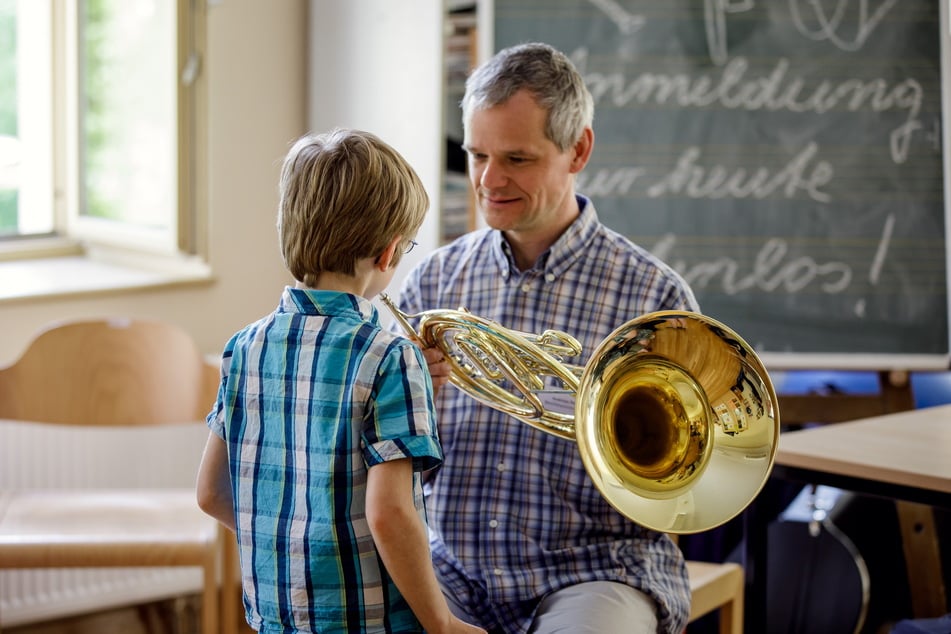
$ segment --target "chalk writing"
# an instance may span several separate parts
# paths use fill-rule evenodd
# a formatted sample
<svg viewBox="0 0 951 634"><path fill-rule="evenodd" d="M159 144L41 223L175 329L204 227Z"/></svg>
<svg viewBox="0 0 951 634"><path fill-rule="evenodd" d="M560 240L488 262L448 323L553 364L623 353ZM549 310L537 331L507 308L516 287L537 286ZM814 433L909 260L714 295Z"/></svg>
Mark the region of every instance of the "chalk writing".
<svg viewBox="0 0 951 634"><path fill-rule="evenodd" d="M592 197L604 222L673 266L691 285L702 309L723 320L764 351L815 356L848 354L876 368L892 362L888 355L918 355L947 367L951 347L947 237L951 214L948 202L948 106L942 90L951 79L946 0L557 0L493 0L493 45L499 48L526 41L549 41L571 56L595 99L595 147L590 163L576 177L576 191ZM895 331L915 333L914 337L881 336Z"/></svg>
<svg viewBox="0 0 951 634"><path fill-rule="evenodd" d="M624 196L634 191L634 184L645 172L644 168L630 167L619 167L617 168L603 168L590 172L582 172L576 176L576 189L590 196Z"/></svg>
<svg viewBox="0 0 951 634"><path fill-rule="evenodd" d="M869 272L869 280L872 285L878 284L882 269L885 263L886 257L893 233L896 220L895 214L888 214L883 229L882 236L880 240L871 264ZM866 317L866 303L864 297L855 304L855 314L859 317Z"/></svg>
<svg viewBox="0 0 951 634"><path fill-rule="evenodd" d="M828 294L842 293L848 288L853 278L852 268L844 262L834 261L819 263L809 256L801 256L786 260L789 249L787 239L773 238L766 241L754 257L751 271L745 275L741 273L739 264L735 259L725 256L688 265L684 260L677 259L673 252L677 238L672 234L667 234L660 239L650 251L667 262L676 270L697 290L715 286L718 280L720 290L727 295L734 295L753 289L766 292L781 290L790 294L798 292L818 281L821 292Z"/></svg>
<svg viewBox="0 0 951 634"><path fill-rule="evenodd" d="M768 238L754 255L750 272L743 274L739 262L734 258L723 256L690 264L674 255L678 237L669 233L660 237L651 251L678 271L693 288L698 290L717 286L723 293L733 296L753 289L769 293L780 291L794 295L816 282L821 293L832 295L843 293L850 287L854 276L853 268L844 262L832 260L820 263L808 255L788 258L789 244L785 238ZM896 221L895 214L888 214L873 258L869 268L869 281L873 286L877 284L886 261ZM866 298L859 298L852 309L857 318L866 318Z"/></svg>
<svg viewBox="0 0 951 634"><path fill-rule="evenodd" d="M669 74L645 72L630 78L623 71L601 72L588 70L589 50L581 46L571 56L582 72L596 103L607 101L614 107L628 107L634 104L671 106L702 109L717 106L727 110L735 110L823 114L844 109L848 112L870 111L874 113L896 111L905 113L905 121L889 134L889 148L894 162L903 163L907 158L912 134L923 127L919 118L923 96L923 88L917 80L909 78L893 83L884 78L828 80L813 82L791 71L790 62L786 57L779 57L767 74L750 74L750 64L745 57L739 56L731 59L716 77L705 73L694 77L685 73Z"/></svg>
<svg viewBox="0 0 951 634"><path fill-rule="evenodd" d="M648 188L647 193L652 198L673 194L681 194L693 198L704 198L715 199L729 197L738 199L749 198L763 199L780 190L785 198L791 198L800 190L805 191L809 198L819 202L829 202L830 196L819 189L830 182L834 170L827 161L819 161L806 176L807 168L819 149L817 143L810 143L785 166L774 174L764 166L749 172L744 168L738 168L731 172L721 164L706 169L696 163L702 151L700 147L689 147L677 162L676 167L667 176Z"/></svg>
<svg viewBox="0 0 951 634"><path fill-rule="evenodd" d="M841 50L851 52L860 50L876 28L899 0L884 0L870 13L868 0L858 0L856 9L853 0L834 0L832 12L826 12L825 3L818 0L790 0L789 4L792 20L799 33L812 41L827 41ZM722 65L728 59L727 14L751 11L755 6L754 0L704 0L704 27L710 59L717 65ZM842 33L852 33L851 37ZM851 17L855 23L848 22Z"/></svg>
<svg viewBox="0 0 951 634"><path fill-rule="evenodd" d="M589 0L589 2L602 11L618 28L620 32L626 35L632 34L641 28L644 24L646 20L642 15L633 14L626 11L619 3L614 0Z"/></svg>
<svg viewBox="0 0 951 634"><path fill-rule="evenodd" d="M708 49L712 61L719 65L725 62L728 56L726 14L751 10L756 4L751 0L740 0L736 1L726 0L704 0L704 23Z"/></svg>
<svg viewBox="0 0 951 634"><path fill-rule="evenodd" d="M834 0L835 7L831 14L826 12L823 2L815 0L791 0L789 4L793 21L800 33L810 39L817 41L828 41L843 51L857 51L864 45L874 30L892 8L897 4L898 0L885 0L879 3L875 10L870 14L868 0L858 0L858 10L850 10L850 5L856 4L849 0ZM815 27L811 28L807 25L804 13L811 14L815 22ZM852 40L847 40L841 36L842 31L854 31ZM854 25L845 23L846 17L854 17L856 21Z"/></svg>
<svg viewBox="0 0 951 634"><path fill-rule="evenodd" d="M774 172L766 167L749 168L739 167L729 169L722 165L703 166L699 161L703 150L698 146L688 147L680 156L671 170L657 181L646 186L644 193L651 198L677 195L695 199L764 199L776 195L788 199L803 191L810 200L823 203L831 201L831 196L821 189L832 180L834 173L832 165L823 160L813 163L820 147L815 143L809 143L785 165ZM621 196L635 193L634 184L646 174L646 169L639 167L600 168L591 174L582 173L577 176L576 188L591 196Z"/></svg>

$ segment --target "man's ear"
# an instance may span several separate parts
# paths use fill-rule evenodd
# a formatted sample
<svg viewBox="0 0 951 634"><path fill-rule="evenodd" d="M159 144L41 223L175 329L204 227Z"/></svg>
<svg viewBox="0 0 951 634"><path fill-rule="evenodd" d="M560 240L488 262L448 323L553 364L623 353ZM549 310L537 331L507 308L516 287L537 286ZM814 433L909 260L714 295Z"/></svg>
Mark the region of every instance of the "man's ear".
<svg viewBox="0 0 951 634"><path fill-rule="evenodd" d="M382 253L375 259L375 266L382 272L384 272L390 268L396 253L396 250L399 246L402 240L402 236L396 236L386 247Z"/></svg>
<svg viewBox="0 0 951 634"><path fill-rule="evenodd" d="M588 162L592 152L594 141L594 134L591 128L587 127L573 147L574 156L572 160L570 171L575 174L581 171Z"/></svg>

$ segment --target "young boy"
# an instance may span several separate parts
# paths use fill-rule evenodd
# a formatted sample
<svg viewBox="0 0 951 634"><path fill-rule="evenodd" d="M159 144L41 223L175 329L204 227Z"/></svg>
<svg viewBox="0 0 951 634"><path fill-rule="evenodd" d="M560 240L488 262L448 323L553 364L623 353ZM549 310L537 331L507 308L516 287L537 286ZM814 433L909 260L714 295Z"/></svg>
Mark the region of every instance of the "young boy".
<svg viewBox="0 0 951 634"><path fill-rule="evenodd" d="M402 254L410 251L430 201L416 173L395 150L370 133L338 129L320 136L308 135L296 141L285 159L281 173L278 227L284 262L298 283L285 289L276 311L236 333L224 348L219 397L207 420L210 432L198 475L197 494L200 507L236 532L240 551L246 617L251 627L263 634L301 632L484 632L452 616L432 571L419 474L440 464L442 455L435 428L431 381L421 352L412 342L383 330L370 299L386 287Z"/></svg>

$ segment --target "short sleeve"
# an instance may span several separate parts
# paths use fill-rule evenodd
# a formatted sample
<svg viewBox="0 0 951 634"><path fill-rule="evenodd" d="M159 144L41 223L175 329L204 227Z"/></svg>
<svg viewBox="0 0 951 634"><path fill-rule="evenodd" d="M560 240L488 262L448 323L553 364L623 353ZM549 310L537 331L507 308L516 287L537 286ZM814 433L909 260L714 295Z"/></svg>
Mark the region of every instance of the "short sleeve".
<svg viewBox="0 0 951 634"><path fill-rule="evenodd" d="M443 456L437 433L432 383L421 352L409 339L398 337L387 350L380 364L372 394L373 398L363 436L363 454L368 467L390 460L412 458L415 471L424 471L440 466Z"/></svg>
<svg viewBox="0 0 951 634"><path fill-rule="evenodd" d="M206 417L206 424L213 433L221 439L225 440L225 393L230 365L230 362L233 356L236 336L233 336L227 343L221 357L219 385L217 397L212 409Z"/></svg>

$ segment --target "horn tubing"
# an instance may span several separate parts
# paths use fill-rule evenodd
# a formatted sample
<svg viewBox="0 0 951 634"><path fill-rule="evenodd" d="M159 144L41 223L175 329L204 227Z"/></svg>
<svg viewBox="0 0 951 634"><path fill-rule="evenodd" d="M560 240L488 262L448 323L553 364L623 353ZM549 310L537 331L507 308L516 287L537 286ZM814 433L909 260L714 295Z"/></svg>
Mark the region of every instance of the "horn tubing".
<svg viewBox="0 0 951 634"><path fill-rule="evenodd" d="M656 311L624 323L600 343L584 366L565 364L563 358L581 354L582 347L572 336L554 329L535 335L514 331L465 310L430 310L412 315L402 312L384 292L379 298L410 337L425 347L439 347L450 364L450 382L474 399L544 432L576 442L589 477L608 502L630 520L659 531L684 534L708 530L729 521L749 505L764 486L772 469L779 436L778 400L767 371L751 346L730 328L708 316L687 311ZM575 400L572 414L549 410L539 395L545 376L554 377ZM409 320L419 320L418 332Z"/></svg>

